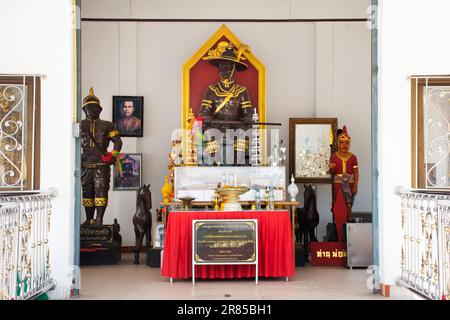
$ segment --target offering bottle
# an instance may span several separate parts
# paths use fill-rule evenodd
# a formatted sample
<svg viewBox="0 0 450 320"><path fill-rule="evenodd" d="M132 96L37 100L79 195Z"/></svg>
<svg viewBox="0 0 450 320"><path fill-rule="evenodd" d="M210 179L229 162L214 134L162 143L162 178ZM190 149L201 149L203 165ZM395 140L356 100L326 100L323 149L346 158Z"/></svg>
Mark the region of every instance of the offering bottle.
<svg viewBox="0 0 450 320"><path fill-rule="evenodd" d="M268 199L268 209L270 210L274 210L274 190L272 186L271 186L269 190Z"/></svg>
<svg viewBox="0 0 450 320"><path fill-rule="evenodd" d="M260 210L261 208L261 194L259 189L256 189L255 192L255 202L256 210Z"/></svg>

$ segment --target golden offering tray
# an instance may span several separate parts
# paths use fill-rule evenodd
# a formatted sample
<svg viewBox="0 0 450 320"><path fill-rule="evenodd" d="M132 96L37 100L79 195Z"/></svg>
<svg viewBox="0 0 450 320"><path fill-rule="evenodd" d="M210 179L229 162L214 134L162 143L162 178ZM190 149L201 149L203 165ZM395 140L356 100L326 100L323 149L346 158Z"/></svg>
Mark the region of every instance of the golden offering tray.
<svg viewBox="0 0 450 320"><path fill-rule="evenodd" d="M242 206L239 202L239 196L248 192L250 188L242 186L238 186L234 187L230 186L224 186L226 187L217 188L216 193L221 196L223 200L220 208L224 211L238 211L242 210Z"/></svg>
<svg viewBox="0 0 450 320"><path fill-rule="evenodd" d="M189 210L192 206L192 202L197 198L193 197L191 197L185 196L187 197L183 197L179 198L183 204L184 205L184 209Z"/></svg>

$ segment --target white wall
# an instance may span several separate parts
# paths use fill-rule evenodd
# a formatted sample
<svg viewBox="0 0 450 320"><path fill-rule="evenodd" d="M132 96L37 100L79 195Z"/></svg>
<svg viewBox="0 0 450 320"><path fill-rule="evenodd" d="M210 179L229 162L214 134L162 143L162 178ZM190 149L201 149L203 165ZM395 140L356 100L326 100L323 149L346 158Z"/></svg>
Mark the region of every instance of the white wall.
<svg viewBox="0 0 450 320"><path fill-rule="evenodd" d="M337 19L364 18L368 17L367 9L370 4L370 0L266 0L229 0L225 3L221 0L191 0L187 1L173 0L81 0L83 18L136 18L159 19L328 19L332 18Z"/></svg>
<svg viewBox="0 0 450 320"><path fill-rule="evenodd" d="M379 169L380 237L380 281L385 284L394 284L401 271L400 266L401 234L400 201L393 191L396 186L410 186L411 153L410 146L410 82L407 77L411 75L450 75L450 42L445 40L447 31L450 30L450 21L447 16L450 9L450 2L446 0L395 0L381 0L379 10L380 23L379 36L379 153Z"/></svg>
<svg viewBox="0 0 450 320"><path fill-rule="evenodd" d="M249 45L256 56L267 66L267 120L282 123L280 138L288 144L288 118L293 117L338 117L340 126L346 123L353 138L352 151L359 157L361 174L359 193L354 207L354 211L371 211L370 158L370 31L364 22L336 23L228 23L227 25L241 41ZM94 86L96 94L101 100L103 107L102 119L112 120L112 95L144 95L144 138L124 138L123 152L142 152L144 164L144 183L150 183L152 187L154 208L162 199L160 191L167 173L167 157L170 150L170 133L181 125L181 67L204 42L220 27L221 23L174 22L170 23L140 22L82 22L82 75L83 95L87 94L90 85ZM121 226L124 246L134 245L132 218L135 208L135 191L111 191L105 222L110 224L116 216ZM318 205L321 216L321 223L318 231L319 239L323 239L327 222L331 221L331 185L323 185L318 187ZM83 18L100 16L100 4L96 1L88 1L82 9ZM197 5L198 18L207 13L212 17L220 11L218 3L210 1L207 7L200 10ZM121 1L104 9L114 18L128 7ZM311 6L310 12L322 17L330 8L323 5L321 15L314 11L320 7ZM266 9L266 15L260 14L252 18L279 17ZM266 1L278 8L285 8L284 1ZM132 10L152 17L152 10ZM303 200L303 185L300 189L299 201ZM133 9L143 4L138 1L133 3ZM240 6L244 11L249 8L240 1ZM366 8L369 1L364 0L365 5L359 6ZM350 10L349 16L354 17L354 11ZM363 14L365 9L356 11Z"/></svg>
<svg viewBox="0 0 450 320"><path fill-rule="evenodd" d="M287 140L287 117L338 116L341 124L348 124L353 137L353 150L360 159L362 171L367 173L355 206L358 211L370 210L370 131L367 117L370 111L368 85L364 85L369 67L369 32L362 23L278 24L233 23L228 25L241 40L249 44L267 68L267 82L268 120L284 122L282 137ZM110 118L111 96L117 94L138 94L146 96L146 138L140 140L125 138L124 150L144 152L146 183L151 183L155 194L159 194L165 172L169 140L168 133L180 124L181 66L191 55L220 25L213 23L83 23L83 95L91 83L105 106L104 117ZM42 106L41 189L56 187L60 193L54 202L50 239L53 276L58 281L61 297L68 293L73 253L73 140L71 136L71 126L73 107L73 50L71 1L51 0L39 1L16 0L8 2L8 10L0 11L0 21L4 30L14 30L14 36L8 38L8 50L0 50L0 73L45 74L42 84ZM447 0L380 0L379 139L380 254L381 282L390 285L400 273L400 215L398 198L392 193L396 185L408 186L410 182L410 143L409 133L410 87L406 76L414 74L450 74L449 43L441 34L450 28L449 12L450 4ZM83 16L88 17L132 17L201 18L224 17L211 1L195 11L169 10L174 1L149 1L83 0ZM336 6L336 1L315 2L293 1L257 2L263 12L245 7L243 18L288 18L363 17L369 1L349 1L356 6ZM124 231L132 225L127 223L134 206L134 195L130 192L114 192L106 219L118 216ZM320 206L326 211L327 187L320 187L319 196L326 195ZM154 5L150 11L144 9L145 2ZM232 11L226 11L225 17L236 18ZM132 244L132 238L126 235L125 244ZM291 2L293 7L280 8ZM154 204L161 199L154 197Z"/></svg>
<svg viewBox="0 0 450 320"><path fill-rule="evenodd" d="M343 90L354 88L370 88L361 84L368 61L368 47L361 45L369 39L369 33L359 24L267 24L229 24L241 40L248 43L267 66L268 86L268 119L285 123L282 136L286 138L286 119L291 116L340 116L340 124L347 123L353 136L353 151L363 160L361 172L369 167L370 131L359 117L369 114L370 107L366 100L369 94L354 90L356 96ZM109 110L113 94L142 94L146 100L146 137L137 142L126 138L125 150L145 152L145 174L157 195L165 174L170 130L180 124L181 66L200 45L218 28L218 24L195 23L169 24L83 23L83 94L92 83L105 106L104 117L110 118ZM8 37L8 50L0 50L0 73L45 74L42 84L42 134L41 189L56 187L60 193L54 202L50 243L52 270L63 295L68 293L67 275L71 273L73 226L73 140L71 136L71 125L73 105L73 45L70 1L52 0L39 1L16 0L8 2L8 9L0 12L2 30L14 30L14 37ZM450 3L446 0L380 0L379 135L380 259L381 283L392 284L400 272L400 214L398 198L392 193L396 185L408 186L410 182L410 146L409 129L410 88L407 76L413 74L450 74L449 43L441 33L450 29ZM277 1L280 7L290 2L292 6L278 11L271 7L262 12L246 9L244 18L285 18L328 17L346 7L343 17L362 17L369 1L355 1L355 7L336 6L337 1L329 1L329 7L314 3L304 8L305 1ZM87 17L107 17L151 15L171 18L189 16L180 15L186 10L170 11L169 1L152 2L154 11L143 10L144 1L83 0L83 14ZM113 193L107 219L119 215L124 230L127 214L123 209L134 205L129 192ZM190 12L190 18L213 17L221 12L212 9L210 0L206 6ZM361 190L354 210L370 210L370 194ZM346 87L340 77L359 69L364 71ZM119 45L119 40L137 46L129 52ZM292 63L288 69L280 56ZM281 88L279 82L285 82L289 87ZM267 48L274 40L279 45ZM336 73L334 77L327 76L332 70ZM329 45L334 33L334 46ZM352 29L354 33L341 38ZM228 17L236 18L229 10ZM164 123L157 118L167 117ZM274 108L283 108L279 114ZM264 32L273 38L264 37ZM128 236L125 243L131 243Z"/></svg>
<svg viewBox="0 0 450 320"><path fill-rule="evenodd" d="M4 10L0 10L0 19L1 29L5 31L7 39L0 53L0 74L44 74L41 85L41 190L47 190L52 187L56 188L59 194L53 202L53 214L51 218L51 228L49 236L50 254L50 262L53 278L58 282L58 288L52 294L59 298L68 297L73 261L73 215L74 193L73 183L74 161L74 148L72 134L72 118L74 107L74 94L72 8L72 0L47 0L43 1L23 0L8 1L6 10L6 1L2 1Z"/></svg>

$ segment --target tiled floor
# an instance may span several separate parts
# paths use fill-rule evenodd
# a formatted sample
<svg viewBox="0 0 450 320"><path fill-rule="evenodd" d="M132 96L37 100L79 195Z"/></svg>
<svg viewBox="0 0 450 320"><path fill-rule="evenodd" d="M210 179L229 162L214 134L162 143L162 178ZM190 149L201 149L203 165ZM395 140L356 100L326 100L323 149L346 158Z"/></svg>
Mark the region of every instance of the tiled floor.
<svg viewBox="0 0 450 320"><path fill-rule="evenodd" d="M170 300L208 300L212 299L221 300L231 299L236 300L244 299L249 300L272 299L311 299L318 300L341 299L388 299L378 294L374 294L368 289L367 284L370 275L363 269L350 269L339 267L314 267L308 266L296 269L296 275L287 282L284 278L268 279L260 279L259 284L255 285L253 279L235 280L197 280L195 287L192 286L191 280L176 280L171 284L167 278L162 277L158 268L148 268L145 264L133 265L131 255L125 254L119 264L112 266L97 266L81 267L81 286L80 295L72 299L144 299L155 300L159 299ZM141 257L141 264L145 259Z"/></svg>

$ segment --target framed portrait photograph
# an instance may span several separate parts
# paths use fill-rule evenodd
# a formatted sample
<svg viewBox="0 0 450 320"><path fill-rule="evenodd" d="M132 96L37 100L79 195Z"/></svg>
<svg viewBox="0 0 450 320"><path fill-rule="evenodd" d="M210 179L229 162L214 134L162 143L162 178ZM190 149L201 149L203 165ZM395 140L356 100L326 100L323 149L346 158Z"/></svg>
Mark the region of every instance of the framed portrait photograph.
<svg viewBox="0 0 450 320"><path fill-rule="evenodd" d="M332 153L337 150L337 118L289 118L289 125L290 176L294 176L296 183L331 183L331 176L329 173L329 163Z"/></svg>
<svg viewBox="0 0 450 320"><path fill-rule="evenodd" d="M113 96L113 121L122 137L143 137L144 106L143 96Z"/></svg>
<svg viewBox="0 0 450 320"><path fill-rule="evenodd" d="M165 227L163 222L157 222L154 227L153 234L154 239L153 242L153 247L156 248L162 248L164 247Z"/></svg>
<svg viewBox="0 0 450 320"><path fill-rule="evenodd" d="M113 166L113 190L117 191L124 190L137 190L141 187L142 181L142 154L138 153L126 153L121 157L122 167L121 171L117 163Z"/></svg>

